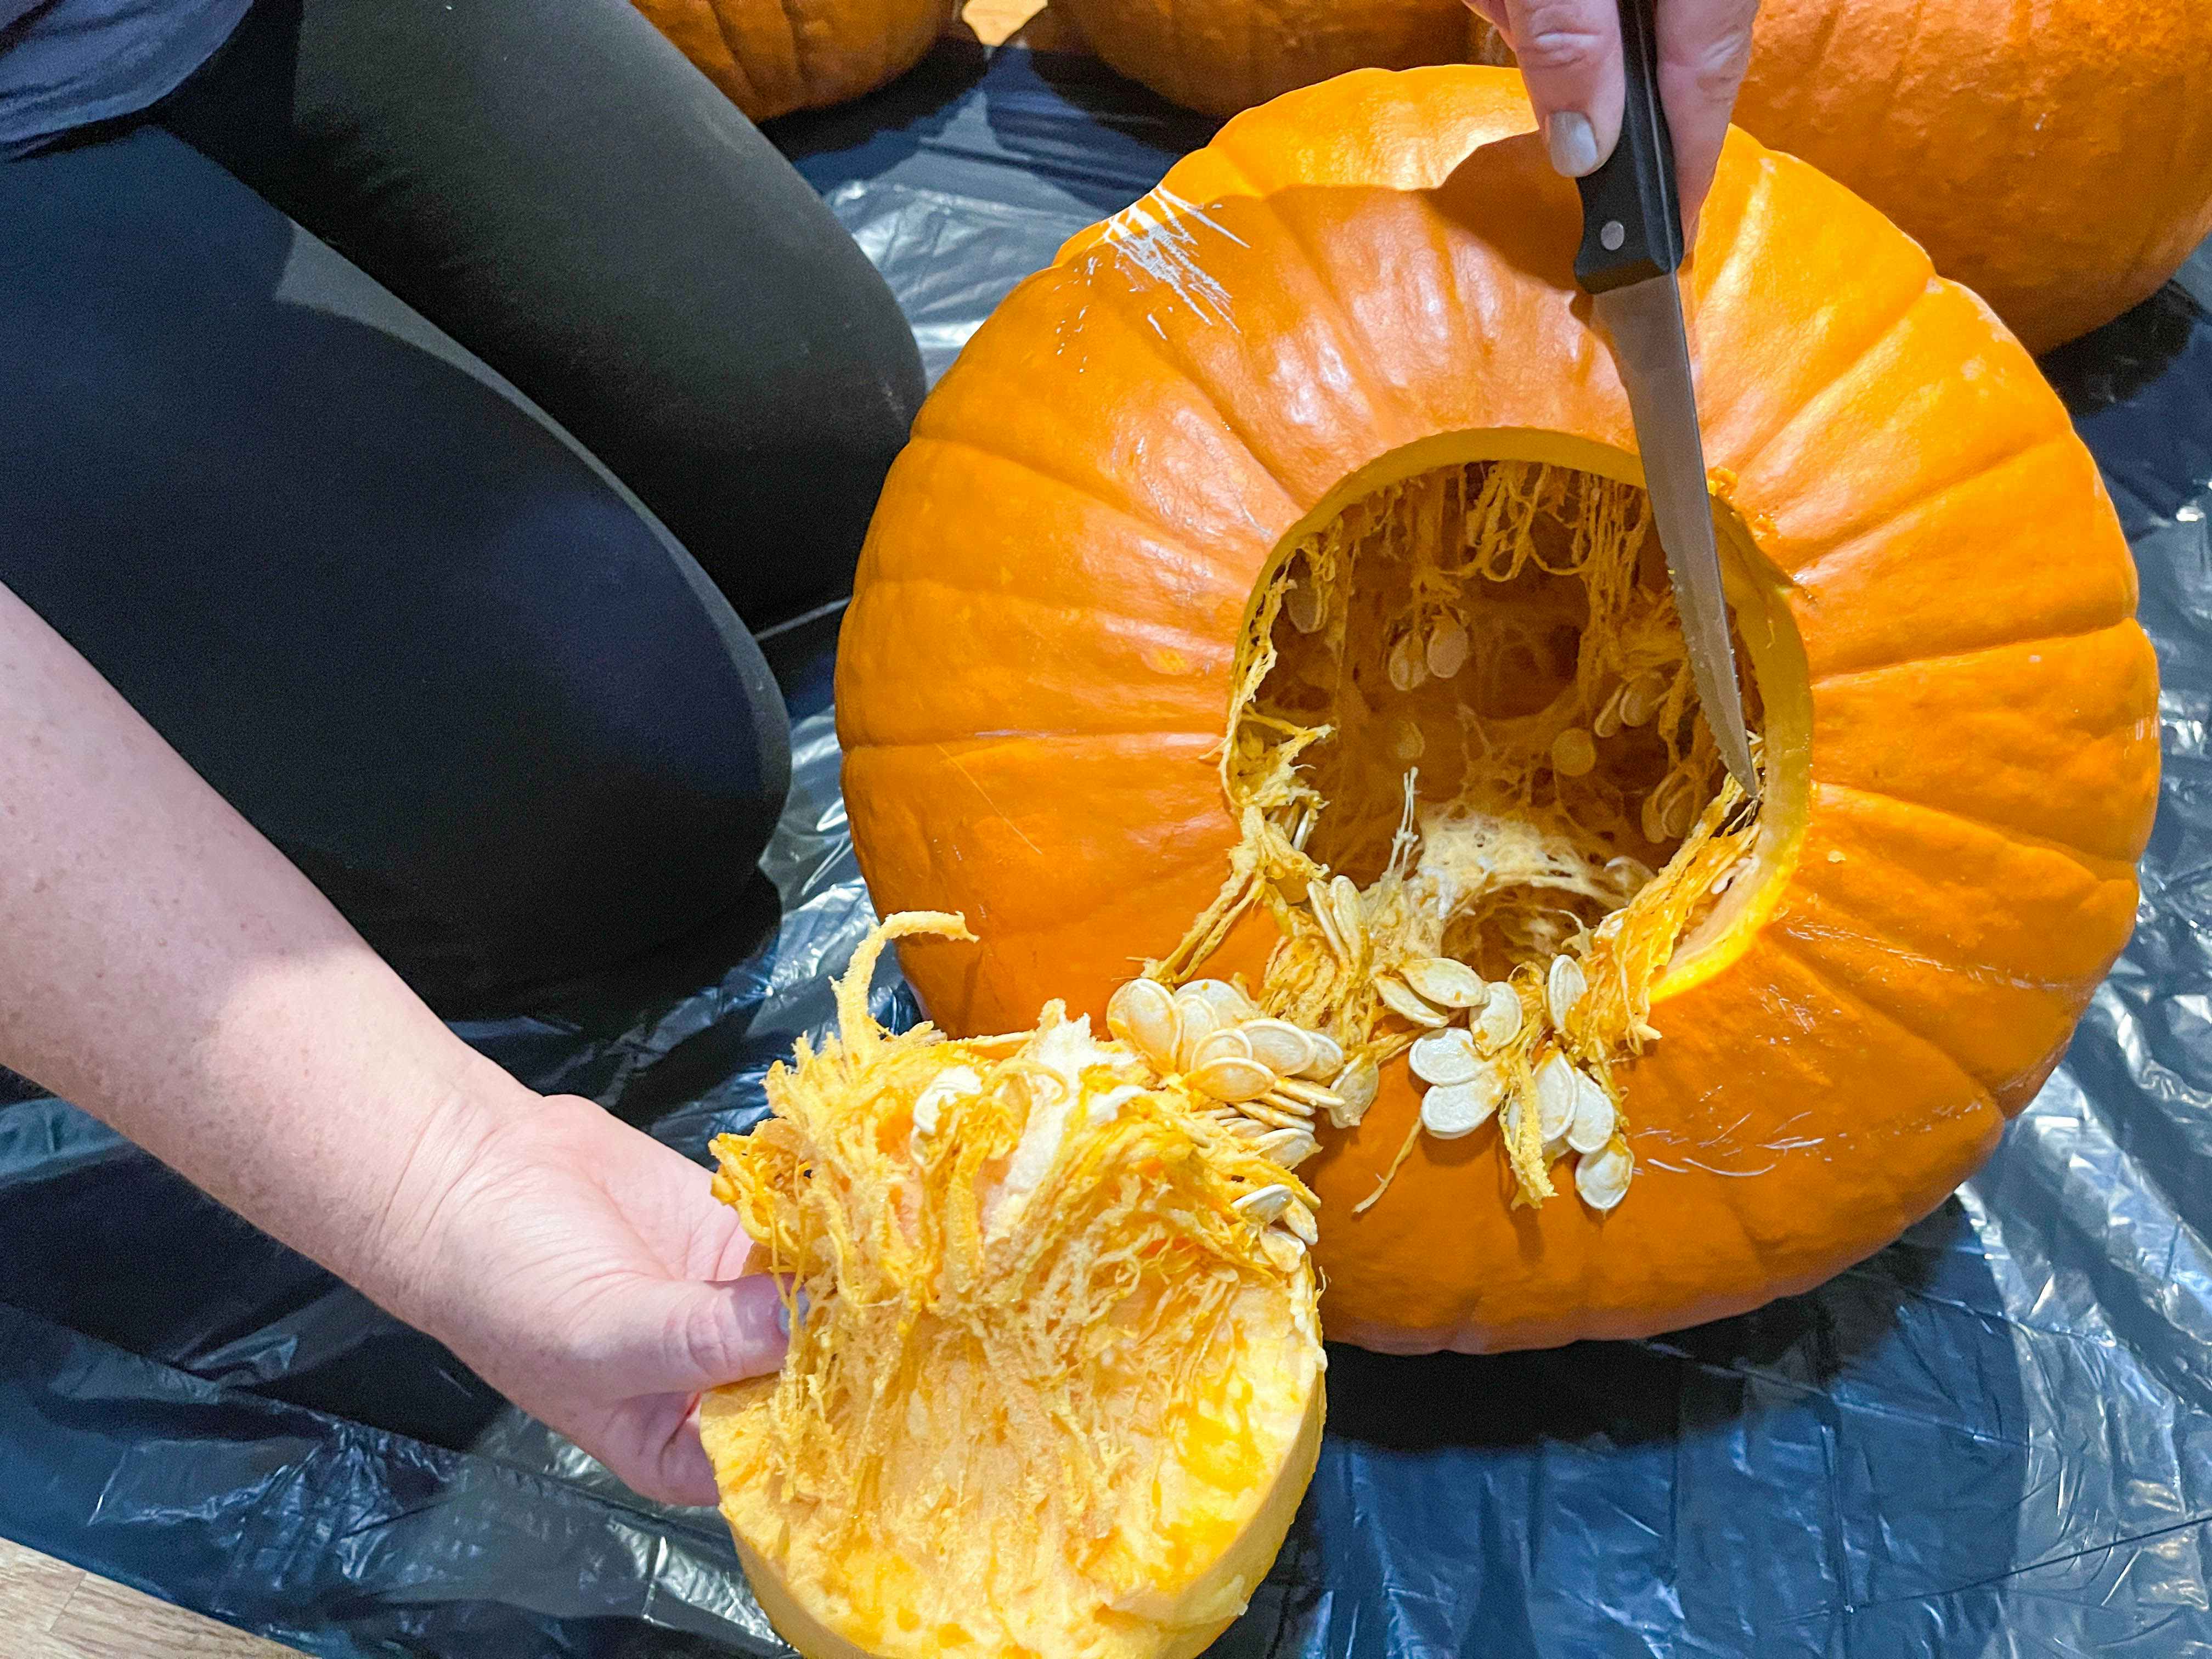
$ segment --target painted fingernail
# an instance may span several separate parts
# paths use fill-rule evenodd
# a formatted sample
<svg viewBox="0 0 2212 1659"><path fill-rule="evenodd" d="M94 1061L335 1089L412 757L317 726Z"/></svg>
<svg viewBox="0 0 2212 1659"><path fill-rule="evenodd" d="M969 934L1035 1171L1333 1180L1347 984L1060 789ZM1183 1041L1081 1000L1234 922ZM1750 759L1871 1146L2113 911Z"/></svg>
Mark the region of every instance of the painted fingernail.
<svg viewBox="0 0 2212 1659"><path fill-rule="evenodd" d="M782 1334L787 1340L792 1333L794 1304L799 1319L803 1322L810 1304L807 1293L802 1286L794 1291L792 1304L787 1304L779 1299L775 1314L776 1323Z"/></svg>
<svg viewBox="0 0 2212 1659"><path fill-rule="evenodd" d="M1546 123L1546 142L1550 161L1557 173L1570 178L1581 178L1595 171L1599 163L1594 130L1588 118L1578 112L1563 111L1550 115Z"/></svg>

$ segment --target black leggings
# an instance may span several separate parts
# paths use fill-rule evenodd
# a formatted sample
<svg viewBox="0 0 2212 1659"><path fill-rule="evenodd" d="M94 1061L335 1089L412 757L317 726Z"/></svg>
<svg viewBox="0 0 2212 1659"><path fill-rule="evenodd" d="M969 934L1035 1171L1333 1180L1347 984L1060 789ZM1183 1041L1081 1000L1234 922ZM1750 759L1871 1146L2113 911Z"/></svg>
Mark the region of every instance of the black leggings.
<svg viewBox="0 0 2212 1659"><path fill-rule="evenodd" d="M52 623L437 1006L459 1012L517 986L579 974L677 936L732 903L772 826L788 770L783 709L748 631L842 592L879 483L921 397L920 362L887 289L812 193L744 119L621 0L305 0L259 6L225 52L146 121L0 167L0 579Z"/></svg>

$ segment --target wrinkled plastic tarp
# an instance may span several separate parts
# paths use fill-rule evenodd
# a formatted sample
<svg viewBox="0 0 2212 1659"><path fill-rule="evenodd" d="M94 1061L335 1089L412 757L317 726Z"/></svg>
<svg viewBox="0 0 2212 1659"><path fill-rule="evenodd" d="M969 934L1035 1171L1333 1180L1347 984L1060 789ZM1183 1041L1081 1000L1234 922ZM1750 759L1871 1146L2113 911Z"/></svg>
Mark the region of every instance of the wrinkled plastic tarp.
<svg viewBox="0 0 2212 1659"><path fill-rule="evenodd" d="M1217 1651L1238 1656L1988 1655L2212 1652L2212 263L2203 257L2179 286L2049 362L2108 478L2142 565L2144 617L2162 656L2167 775L2136 935L2058 1072L1984 1173L1899 1243L1814 1293L1668 1339L1483 1359L1332 1354L1330 1431L1313 1490L1267 1589ZM36 1097L0 1108L0 1533L335 1659L404 1652L465 1658L778 1653L714 1516L647 1506L495 1396L444 1352L210 1203L68 1106ZM993 303L1074 228L1131 199L1206 131L1085 66L950 50L879 100L778 130L900 291L939 368ZM585 1092L688 1152L757 1116L765 1063L830 1014L823 976L840 964L869 919L847 838L823 686L834 617L768 642L802 720L793 799L749 905L697 941L464 1034L536 1087ZM878 1012L910 1020L911 1001L886 977Z"/></svg>

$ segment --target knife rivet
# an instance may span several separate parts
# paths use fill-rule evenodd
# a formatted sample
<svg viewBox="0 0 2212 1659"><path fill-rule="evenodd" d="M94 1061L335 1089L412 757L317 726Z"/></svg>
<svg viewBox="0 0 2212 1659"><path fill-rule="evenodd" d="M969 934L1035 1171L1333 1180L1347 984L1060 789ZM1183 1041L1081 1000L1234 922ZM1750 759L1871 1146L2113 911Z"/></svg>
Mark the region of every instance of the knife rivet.
<svg viewBox="0 0 2212 1659"><path fill-rule="evenodd" d="M1608 220L1601 228L1599 239L1601 246L1607 252L1619 251L1626 241L1626 226L1620 220Z"/></svg>

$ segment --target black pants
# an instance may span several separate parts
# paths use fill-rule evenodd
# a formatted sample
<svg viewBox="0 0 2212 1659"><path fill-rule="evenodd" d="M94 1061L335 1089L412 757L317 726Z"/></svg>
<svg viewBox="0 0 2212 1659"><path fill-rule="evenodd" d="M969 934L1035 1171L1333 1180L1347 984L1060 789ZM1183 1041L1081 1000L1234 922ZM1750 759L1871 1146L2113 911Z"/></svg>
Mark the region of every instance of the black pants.
<svg viewBox="0 0 2212 1659"><path fill-rule="evenodd" d="M918 356L885 288L808 188L737 112L621 0L276 0L150 121L0 167L0 578L58 629L435 1004L459 1010L514 986L584 971L679 934L732 902L774 823L788 768L782 709L748 631L842 592L877 491L921 392Z"/></svg>

